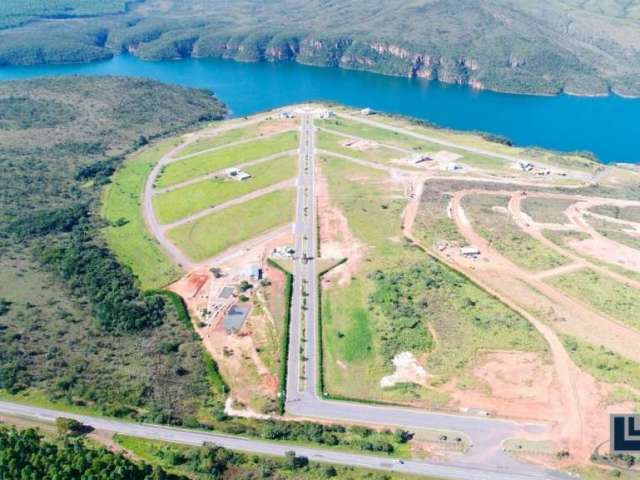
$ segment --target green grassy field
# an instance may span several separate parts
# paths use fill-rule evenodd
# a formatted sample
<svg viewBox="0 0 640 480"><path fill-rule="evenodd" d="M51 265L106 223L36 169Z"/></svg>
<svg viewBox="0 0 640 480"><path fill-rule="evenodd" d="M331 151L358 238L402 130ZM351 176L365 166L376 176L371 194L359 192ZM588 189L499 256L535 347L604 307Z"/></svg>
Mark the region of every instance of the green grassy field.
<svg viewBox="0 0 640 480"><path fill-rule="evenodd" d="M275 136L205 153L167 165L157 180L156 186L160 188L169 186L212 172L224 169L238 164L294 149L298 147L298 132L286 132Z"/></svg>
<svg viewBox="0 0 640 480"><path fill-rule="evenodd" d="M447 402L447 396L436 386L454 376L464 376L479 352L485 349L506 349L545 352L546 344L529 323L470 283L418 249L401 240L400 214L405 205L397 186L392 186L384 173L331 157L322 157L319 163L328 180L331 197L347 217L352 233L367 246L359 268L348 285L326 286L322 292L323 365L326 390L333 395L389 402L415 402L420 405L441 406ZM433 388L403 385L383 390L379 385L380 378L391 373L389 357L406 350L412 351L434 378ZM394 308L406 312L412 311L418 323L406 322L392 314ZM432 352L428 346L431 338L430 329L434 331L438 339ZM423 345L422 350L412 350L411 345Z"/></svg>
<svg viewBox="0 0 640 480"><path fill-rule="evenodd" d="M362 151L344 146L341 144L349 139L320 130L317 133L317 142L316 147L331 152L333 152L348 156L373 162L386 164L392 160L404 158L410 155L410 154L388 148L383 146L379 146Z"/></svg>
<svg viewBox="0 0 640 480"><path fill-rule="evenodd" d="M263 196L223 210L197 220L192 223L182 225L173 229L168 232L168 237L194 261L200 261L213 256L236 244L252 238L293 220L294 214L295 189L287 189L270 193Z"/></svg>
<svg viewBox="0 0 640 480"><path fill-rule="evenodd" d="M530 236L520 230L507 212L508 198L486 195L471 195L465 197L462 202L465 214L469 220L473 223L475 231L490 243L493 248L516 264L526 269L534 271L542 271L558 267L567 263L568 259L543 245Z"/></svg>
<svg viewBox="0 0 640 480"><path fill-rule="evenodd" d="M559 288L569 295L589 305L596 310L610 316L618 321L636 329L640 330L640 291L616 281L589 269L585 269L551 278L546 281Z"/></svg>
<svg viewBox="0 0 640 480"><path fill-rule="evenodd" d="M278 120L265 120L258 123L242 126L218 133L210 138L203 138L195 142L181 151L179 157L197 153L207 149L220 147L230 143L252 139L258 139L266 134L264 133L278 124Z"/></svg>
<svg viewBox="0 0 640 480"><path fill-rule="evenodd" d="M576 201L572 200L555 198L548 198L529 196L521 202L522 211L531 217L535 222L544 223L553 223L564 224L569 222L568 218L563 212Z"/></svg>
<svg viewBox="0 0 640 480"><path fill-rule="evenodd" d="M151 170L161 156L175 146L179 140L169 139L155 146L143 150L130 157L112 178L112 182L103 190L101 214L110 225L102 230L109 247L123 264L129 266L140 282L141 288L148 290L163 287L179 276L179 270L166 256L156 241L147 231L141 209L141 197L146 179Z"/></svg>
<svg viewBox="0 0 640 480"><path fill-rule="evenodd" d="M385 144L413 150L417 152L433 152L442 149L439 145L433 144L410 136L395 132L382 128L342 118L335 118L328 120L319 120L315 122L317 127L372 140Z"/></svg>
<svg viewBox="0 0 640 480"><path fill-rule="evenodd" d="M221 204L230 200L294 177L297 164L297 157L293 155L288 155L250 167L244 170L253 177L244 181L237 181L224 176L218 178L206 180L178 189L154 196L153 201L154 208L159 222L165 224L178 220L198 211Z"/></svg>

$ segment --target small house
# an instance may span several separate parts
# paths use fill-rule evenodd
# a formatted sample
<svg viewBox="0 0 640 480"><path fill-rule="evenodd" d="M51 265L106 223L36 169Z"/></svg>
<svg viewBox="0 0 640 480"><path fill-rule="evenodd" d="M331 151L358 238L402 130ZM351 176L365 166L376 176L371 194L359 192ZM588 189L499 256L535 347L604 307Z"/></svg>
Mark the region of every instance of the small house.
<svg viewBox="0 0 640 480"><path fill-rule="evenodd" d="M372 109L370 108L365 108L360 111L361 115L367 116L372 114Z"/></svg>

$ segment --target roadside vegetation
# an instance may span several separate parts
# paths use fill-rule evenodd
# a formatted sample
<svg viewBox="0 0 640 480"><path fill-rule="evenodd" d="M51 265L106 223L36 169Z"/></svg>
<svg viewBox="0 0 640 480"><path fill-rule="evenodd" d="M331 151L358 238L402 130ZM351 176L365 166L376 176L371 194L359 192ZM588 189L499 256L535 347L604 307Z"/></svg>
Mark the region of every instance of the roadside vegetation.
<svg viewBox="0 0 640 480"><path fill-rule="evenodd" d="M296 455L293 448L284 458L253 455L235 452L213 445L206 445L202 447L188 447L157 441L152 441L119 435L114 438L120 446L147 462L173 473L189 476L191 478L202 479L215 477L230 480L237 480L249 478L275 478L283 480L317 480L331 478L355 480L408 480L416 477L391 473L381 473L359 468L311 462L305 457ZM418 478L429 480L427 477Z"/></svg>
<svg viewBox="0 0 640 480"><path fill-rule="evenodd" d="M472 222L475 231L500 253L519 266L532 271L542 271L552 269L566 264L568 259L543 245L532 237L520 230L508 213L508 198L504 197L487 195L468 195L461 201L466 217Z"/></svg>
<svg viewBox="0 0 640 480"><path fill-rule="evenodd" d="M549 283L560 289L572 297L590 306L600 312L610 316L614 319L630 327L640 330L640 295L638 290L589 269L584 269L579 271L569 273L546 279Z"/></svg>
<svg viewBox="0 0 640 480"><path fill-rule="evenodd" d="M252 177L246 180L239 181L224 175L211 179L205 179L199 182L154 196L153 205L159 222L163 224L170 223L202 210L215 206L283 181L294 178L297 167L297 158L293 155L287 155L243 169Z"/></svg>
<svg viewBox="0 0 640 480"><path fill-rule="evenodd" d="M161 188L173 185L213 172L246 162L296 149L298 145L298 132L285 132L274 136L245 143L238 145L226 147L209 152L204 152L196 156L178 160L166 166L161 173L156 182L156 187Z"/></svg>
<svg viewBox="0 0 640 480"><path fill-rule="evenodd" d="M447 395L438 390L438 386L457 377L465 376L481 350L500 349L546 352L546 344L529 323L471 283L416 248L401 240L400 214L406 203L384 173L332 158L321 158L320 165L328 180L330 196L347 218L351 231L366 247L363 260L347 285L340 286L324 283L322 295L322 322L324 350L324 389L334 396L393 402L415 402L422 405L443 406L447 401ZM430 376L429 385L399 384L394 387L382 389L379 384L382 377L393 372L391 361L394 356L405 351L413 353Z"/></svg>
<svg viewBox="0 0 640 480"><path fill-rule="evenodd" d="M200 261L213 256L232 246L255 237L277 227L285 225L294 219L295 189L285 189L269 193L259 197L206 216L189 223L176 227L168 232L168 237L194 261Z"/></svg>

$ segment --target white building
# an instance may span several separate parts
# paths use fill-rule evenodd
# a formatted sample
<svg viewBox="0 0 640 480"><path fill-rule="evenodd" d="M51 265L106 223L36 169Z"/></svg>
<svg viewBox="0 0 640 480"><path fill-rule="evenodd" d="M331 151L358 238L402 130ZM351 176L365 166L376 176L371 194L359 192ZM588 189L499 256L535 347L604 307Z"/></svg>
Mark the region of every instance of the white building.
<svg viewBox="0 0 640 480"><path fill-rule="evenodd" d="M468 257L472 257L474 258L480 255L480 250L478 247L471 245L463 247L462 247L460 251L463 256Z"/></svg>
<svg viewBox="0 0 640 480"><path fill-rule="evenodd" d="M243 181L248 179L251 178L251 175L244 171L240 170L236 168L231 168L227 170L226 171L226 172L229 177L234 179L238 181Z"/></svg>
<svg viewBox="0 0 640 480"><path fill-rule="evenodd" d="M365 108L360 111L361 114L367 116L372 114L372 109L370 108Z"/></svg>

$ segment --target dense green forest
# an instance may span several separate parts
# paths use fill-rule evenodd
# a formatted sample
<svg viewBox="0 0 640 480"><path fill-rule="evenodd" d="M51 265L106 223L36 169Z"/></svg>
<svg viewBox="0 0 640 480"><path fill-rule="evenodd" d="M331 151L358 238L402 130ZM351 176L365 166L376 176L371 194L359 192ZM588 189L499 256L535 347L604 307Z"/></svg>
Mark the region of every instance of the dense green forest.
<svg viewBox="0 0 640 480"><path fill-rule="evenodd" d="M504 91L551 93L566 91L579 94L603 94L612 89L623 94L640 94L640 58L637 47L640 42L640 0L612 0L607 2L510 0L396 0L389 2L347 0L340 2L277 0L141 0L137 2L81 0L41 0L27 4L10 0L0 7L0 65L91 61L106 58L121 52L129 52L149 60L193 57L222 57L245 61L292 60L309 64L368 70L391 75L416 76Z"/></svg>
<svg viewBox="0 0 640 480"><path fill-rule="evenodd" d="M77 480L81 479L104 480L188 480L186 476L169 474L161 468L148 465L135 463L121 455L114 454L103 448L94 448L86 445L85 440L68 437L57 442L47 441L34 429L19 431L0 426L0 478L7 480L34 479Z"/></svg>
<svg viewBox="0 0 640 480"><path fill-rule="evenodd" d="M207 91L185 89L140 79L75 77L0 83L0 357L0 389L13 394L24 393L91 408L103 413L179 424L195 416L209 398L208 372L199 340L183 321L166 297L141 292L133 275L106 249L99 232L101 221L94 213L96 201L103 185L127 153L154 139L222 117L225 108Z"/></svg>

